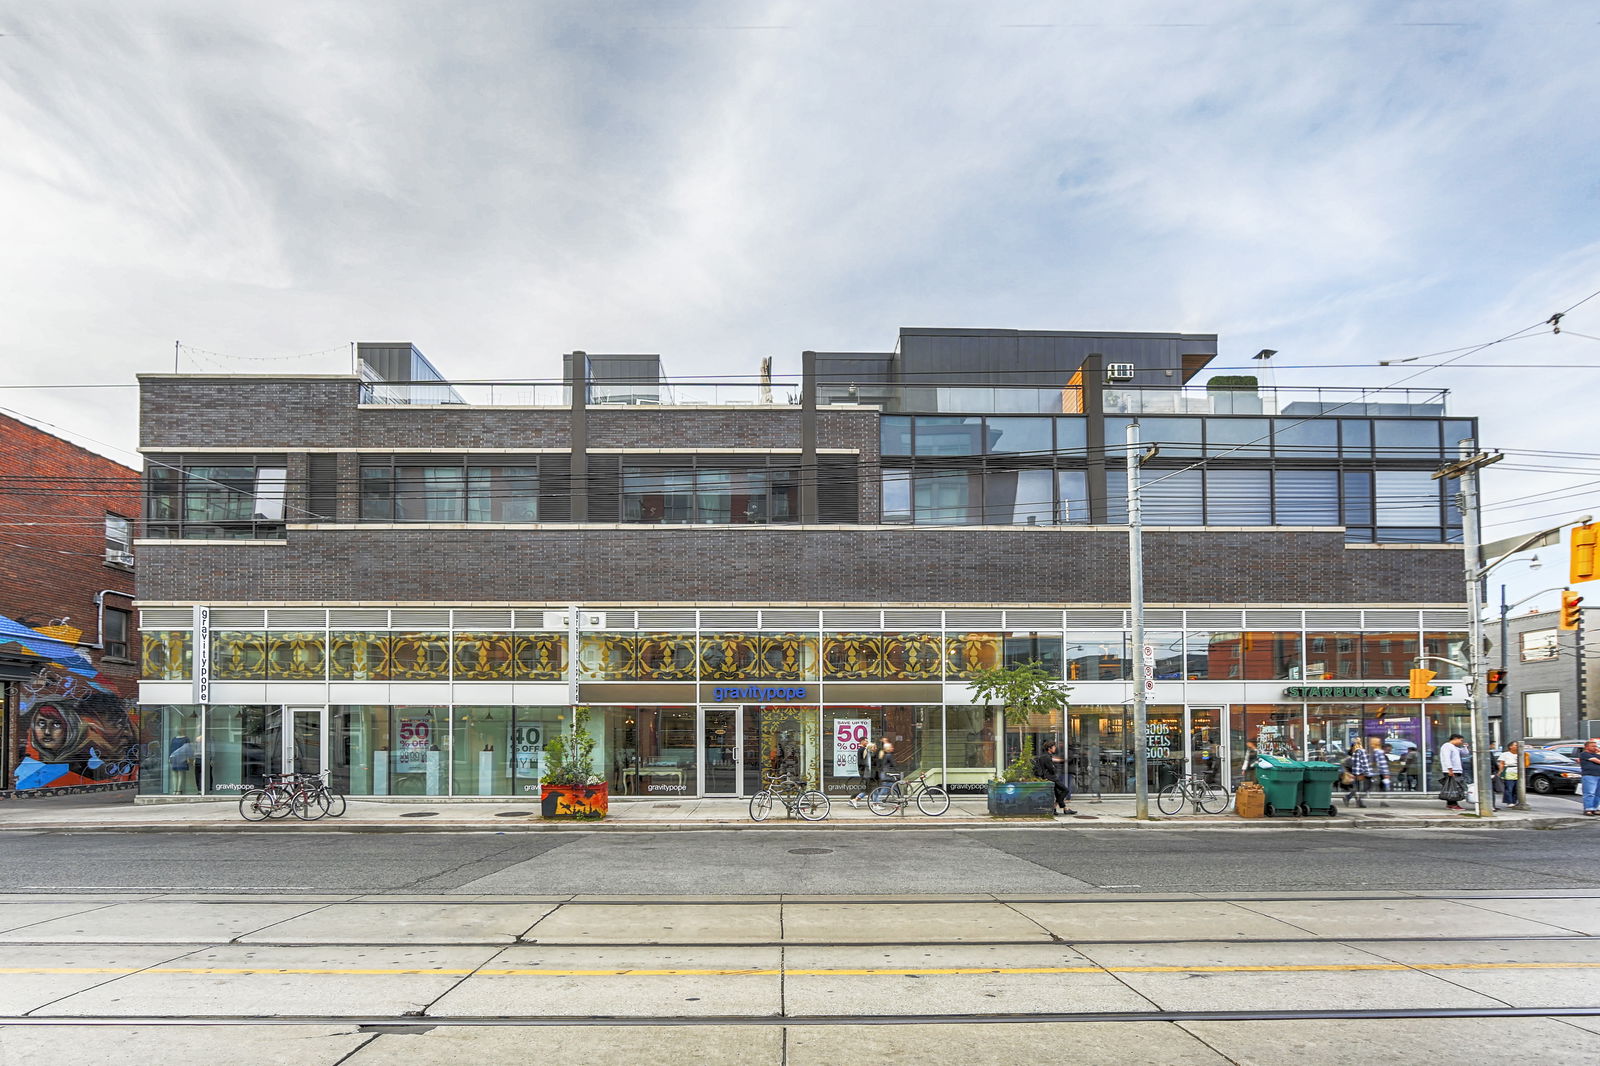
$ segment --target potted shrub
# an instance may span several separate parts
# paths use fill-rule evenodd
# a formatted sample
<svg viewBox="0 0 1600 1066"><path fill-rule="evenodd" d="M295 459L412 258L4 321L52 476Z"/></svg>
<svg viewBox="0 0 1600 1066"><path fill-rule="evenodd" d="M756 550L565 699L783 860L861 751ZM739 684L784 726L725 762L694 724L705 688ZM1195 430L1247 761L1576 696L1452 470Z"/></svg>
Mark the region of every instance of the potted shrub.
<svg viewBox="0 0 1600 1066"><path fill-rule="evenodd" d="M988 706L1002 706L1006 726L1018 727L1018 756L1007 766L999 778L988 781L986 789L989 814L1005 816L1051 816L1054 812L1054 784L1034 774L1032 765L1035 754L1032 740L1024 736L1023 728L1033 713L1067 710L1070 688L1053 678L1040 662L1032 661L983 671L969 682L975 693Z"/></svg>
<svg viewBox="0 0 1600 1066"><path fill-rule="evenodd" d="M608 786L605 780L594 772L593 753L596 741L587 728L590 716L587 708L577 708L574 716L573 731L553 734L545 743L545 771L541 779L541 815L547 818L600 819L608 814Z"/></svg>

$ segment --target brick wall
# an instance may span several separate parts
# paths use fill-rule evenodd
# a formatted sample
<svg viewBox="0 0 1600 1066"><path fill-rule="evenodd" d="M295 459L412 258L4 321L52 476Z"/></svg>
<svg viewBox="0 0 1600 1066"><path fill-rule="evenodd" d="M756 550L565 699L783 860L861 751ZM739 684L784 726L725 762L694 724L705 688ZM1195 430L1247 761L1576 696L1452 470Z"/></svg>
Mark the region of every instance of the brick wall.
<svg viewBox="0 0 1600 1066"><path fill-rule="evenodd" d="M352 603L357 602L545 602L1059 604L1126 603L1126 534L1118 530L1031 527L1002 529L742 528L675 527L553 529L296 529L283 545L160 544L146 546L141 553L140 596L151 601ZM1425 547L1348 549L1339 531L1151 531L1146 538L1147 602L1191 604L1461 604L1460 551Z"/></svg>
<svg viewBox="0 0 1600 1066"><path fill-rule="evenodd" d="M133 593L135 577L128 569L105 563L105 513L111 512L137 521L140 514L140 478L136 471L23 422L0 416L0 613L36 627L66 616L83 634L83 642L98 642L95 595L104 588ZM101 652L84 649L123 696L136 696L137 667L132 663L104 662ZM108 597L108 606L129 610L133 605L126 598ZM137 632L130 632L131 643L137 648Z"/></svg>

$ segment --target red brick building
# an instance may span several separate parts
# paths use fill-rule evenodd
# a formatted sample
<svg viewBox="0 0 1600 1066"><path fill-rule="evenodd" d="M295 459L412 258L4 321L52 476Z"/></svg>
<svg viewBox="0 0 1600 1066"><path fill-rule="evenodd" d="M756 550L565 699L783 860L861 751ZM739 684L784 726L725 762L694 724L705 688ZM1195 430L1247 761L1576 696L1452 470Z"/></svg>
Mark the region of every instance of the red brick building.
<svg viewBox="0 0 1600 1066"><path fill-rule="evenodd" d="M135 782L138 763L136 704L140 652L133 608L134 583L132 545L141 500L139 472L21 421L0 415L0 616L67 643L93 664L96 678L51 666L16 639L0 641L0 657L9 667L0 722L0 791L25 792Z"/></svg>

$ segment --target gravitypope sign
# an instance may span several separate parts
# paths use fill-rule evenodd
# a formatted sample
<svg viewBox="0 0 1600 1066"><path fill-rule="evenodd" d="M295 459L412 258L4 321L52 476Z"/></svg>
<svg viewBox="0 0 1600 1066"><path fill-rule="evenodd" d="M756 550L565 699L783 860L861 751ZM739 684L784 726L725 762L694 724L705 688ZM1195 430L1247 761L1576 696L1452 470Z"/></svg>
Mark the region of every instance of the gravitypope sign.
<svg viewBox="0 0 1600 1066"><path fill-rule="evenodd" d="M1285 687L1282 697L1287 700L1406 700L1410 699L1408 684L1379 686L1307 686ZM1435 700L1452 698L1452 686L1447 684L1435 685L1435 692L1429 699Z"/></svg>

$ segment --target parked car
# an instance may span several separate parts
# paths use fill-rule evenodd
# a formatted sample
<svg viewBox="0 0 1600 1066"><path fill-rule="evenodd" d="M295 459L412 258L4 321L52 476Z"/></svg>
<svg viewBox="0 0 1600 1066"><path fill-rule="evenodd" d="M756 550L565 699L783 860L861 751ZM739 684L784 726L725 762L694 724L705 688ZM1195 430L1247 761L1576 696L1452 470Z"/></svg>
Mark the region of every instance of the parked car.
<svg viewBox="0 0 1600 1066"><path fill-rule="evenodd" d="M1567 740L1539 746L1539 750L1550 751L1561 755L1569 759L1575 759L1577 752L1583 749L1585 742L1580 740Z"/></svg>
<svg viewBox="0 0 1600 1066"><path fill-rule="evenodd" d="M1573 792L1577 790L1581 774L1578 764L1572 759L1545 749L1529 749L1528 754L1530 762L1527 789L1540 795L1555 792Z"/></svg>

